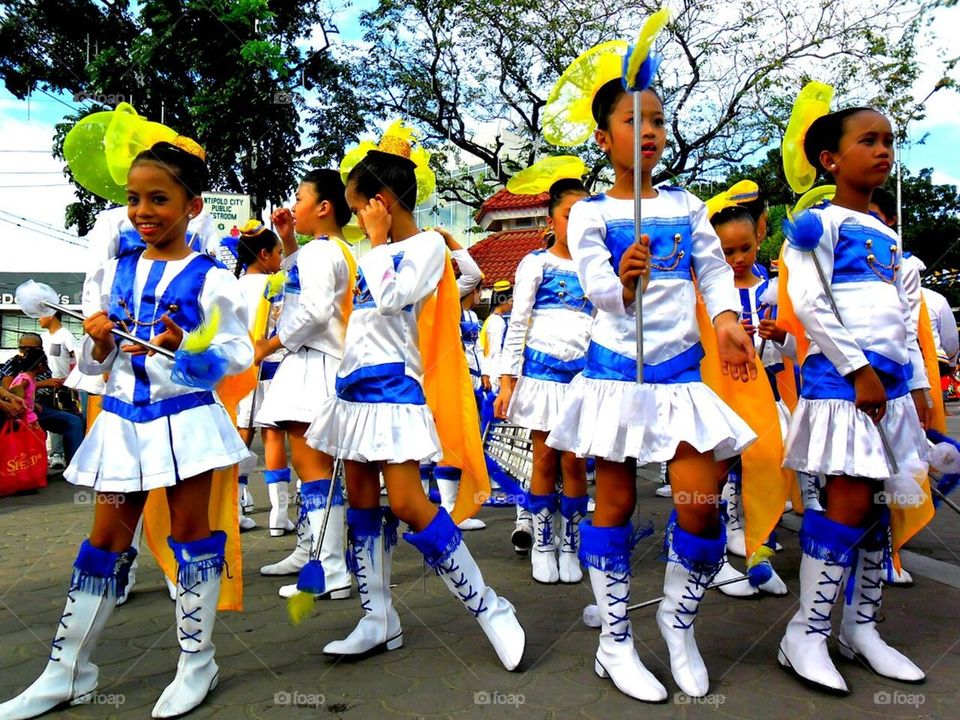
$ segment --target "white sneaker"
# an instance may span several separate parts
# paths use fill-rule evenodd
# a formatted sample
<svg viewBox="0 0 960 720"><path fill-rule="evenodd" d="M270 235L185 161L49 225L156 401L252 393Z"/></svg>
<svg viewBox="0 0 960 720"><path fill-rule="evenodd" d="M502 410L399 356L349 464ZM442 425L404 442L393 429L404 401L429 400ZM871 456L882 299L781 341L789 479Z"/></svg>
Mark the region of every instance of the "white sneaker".
<svg viewBox="0 0 960 720"><path fill-rule="evenodd" d="M48 467L52 469L53 468L64 468L66 465L65 459L63 455L59 453L52 453L48 459Z"/></svg>
<svg viewBox="0 0 960 720"><path fill-rule="evenodd" d="M666 484L659 486L655 492L655 496L662 498L672 498L672 489L670 484Z"/></svg>

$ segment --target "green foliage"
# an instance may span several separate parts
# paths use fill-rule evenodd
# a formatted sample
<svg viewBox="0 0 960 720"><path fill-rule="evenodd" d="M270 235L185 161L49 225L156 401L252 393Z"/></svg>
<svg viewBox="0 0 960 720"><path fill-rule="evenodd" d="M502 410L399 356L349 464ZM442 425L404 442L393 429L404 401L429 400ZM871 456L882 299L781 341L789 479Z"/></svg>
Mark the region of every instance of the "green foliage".
<svg viewBox="0 0 960 720"><path fill-rule="evenodd" d="M355 141L365 126L365 106L358 100L350 68L327 47L309 48L306 42L322 20L321 3L316 0L159 0L100 2L90 0L11 0L0 23L0 75L9 90L20 98L35 90L73 94L77 112L68 121L126 100L148 119L161 121L205 146L213 189L252 194L255 212L288 199L307 163L324 166L339 160L345 146ZM78 187L78 202L68 210L68 225L84 232L102 203ZM308 106L304 83L335 103L339 111ZM317 128L303 148L301 124ZM62 145L62 131L55 140L57 151ZM353 106L360 112L343 112Z"/></svg>
<svg viewBox="0 0 960 720"><path fill-rule="evenodd" d="M657 44L665 57L655 85L665 103L669 144L656 180L676 179L685 184L727 173L783 134L796 92L811 78L828 79L836 86L838 101L869 104L889 112L899 126L908 117L921 117L908 92L920 71L914 59L928 6L912 0L842 0L799 4L792 0L681 0L674 4L675 17ZM541 135L542 110L554 81L578 54L603 40L634 37L642 21L662 3L651 0L594 0L587 4L525 0L380 0L376 8L361 17L371 51L354 60L358 79L387 115L408 117L438 146L459 151L487 166L489 181L503 184L514 171L555 150L545 147ZM471 179L445 169L438 179L441 196L478 206L484 199ZM592 141L570 150L588 160L591 181L601 177L608 167Z"/></svg>

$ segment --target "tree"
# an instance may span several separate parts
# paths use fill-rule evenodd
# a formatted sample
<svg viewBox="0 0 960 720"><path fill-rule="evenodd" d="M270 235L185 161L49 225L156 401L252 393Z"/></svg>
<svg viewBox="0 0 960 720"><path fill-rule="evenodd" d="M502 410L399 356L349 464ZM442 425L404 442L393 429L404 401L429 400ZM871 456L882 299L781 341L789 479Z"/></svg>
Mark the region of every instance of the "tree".
<svg viewBox="0 0 960 720"><path fill-rule="evenodd" d="M812 76L832 81L840 98L855 99L889 111L895 118L907 113L908 90L919 72L913 58L927 6L914 0L839 0L799 4L790 0L747 0L733 4L717 0L683 0L661 43L665 59L658 80L670 127L670 143L657 179L678 178L688 181L720 176L781 135L795 94ZM575 56L603 39L634 36L640 22L661 3L650 0L596 0L588 5L538 0L380 0L377 7L361 17L371 49L355 59L355 68L367 92L379 100L385 112L410 119L449 154L459 152L484 164L488 176L480 181L440 167L440 196L479 206L491 184L504 183L515 170L530 163L545 147L541 138L541 113L552 83ZM598 176L603 164L592 143L574 150L593 163L592 180Z"/></svg>
<svg viewBox="0 0 960 720"><path fill-rule="evenodd" d="M81 107L58 128L54 151L59 154L66 129L89 112L106 109L125 99L148 119L161 121L205 146L214 188L252 194L256 211L287 198L309 157L315 166L339 160L344 146L356 140L365 127L365 106L356 96L350 67L329 53L329 45L315 50L305 45L318 20L332 30L330 19L321 17L320 2L285 0L146 0L138 3L120 2L13 0L0 24L0 74L9 90L20 98L32 91L70 93ZM82 235L103 203L78 188L78 201L67 210L68 226L76 225ZM307 108L305 83L330 94L340 106L356 106L360 112L330 112L330 104ZM302 148L301 121L315 128L307 147Z"/></svg>

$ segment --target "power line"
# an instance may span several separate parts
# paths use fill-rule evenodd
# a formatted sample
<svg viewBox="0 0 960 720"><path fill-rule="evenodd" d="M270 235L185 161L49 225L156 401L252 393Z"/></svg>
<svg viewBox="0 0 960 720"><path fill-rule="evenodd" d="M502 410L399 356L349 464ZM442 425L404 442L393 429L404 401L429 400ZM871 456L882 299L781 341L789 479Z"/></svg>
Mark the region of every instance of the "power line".
<svg viewBox="0 0 960 720"><path fill-rule="evenodd" d="M73 184L65 182L64 183L46 184L37 184L15 185L0 185L0 189L15 189L34 188L57 187L67 187Z"/></svg>
<svg viewBox="0 0 960 720"><path fill-rule="evenodd" d="M43 227L70 237L76 237L62 228L45 222L23 216L10 211L0 208L0 213L5 214L11 217Z"/></svg>
<svg viewBox="0 0 960 720"><path fill-rule="evenodd" d="M69 244L86 249L88 247L81 243L71 241L64 237L45 232L36 228L26 226L18 222L2 217L0 217L0 222L4 222L51 238Z"/></svg>
<svg viewBox="0 0 960 720"><path fill-rule="evenodd" d="M62 175L62 171L49 170L47 171L0 171L0 175L44 175L49 174Z"/></svg>

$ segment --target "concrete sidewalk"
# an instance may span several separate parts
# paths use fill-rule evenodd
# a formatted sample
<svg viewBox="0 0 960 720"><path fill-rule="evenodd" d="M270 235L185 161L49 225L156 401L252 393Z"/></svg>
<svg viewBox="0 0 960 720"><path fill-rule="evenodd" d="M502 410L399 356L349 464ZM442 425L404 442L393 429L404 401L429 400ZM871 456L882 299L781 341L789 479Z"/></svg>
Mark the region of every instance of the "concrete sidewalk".
<svg viewBox="0 0 960 720"><path fill-rule="evenodd" d="M593 672L597 632L582 625L581 611L593 599L588 584L544 586L531 581L528 559L516 556L509 542L513 508L484 508L480 514L488 529L467 534L467 541L490 583L513 602L527 633L528 647L519 672L505 673L475 620L422 565L420 555L402 540L394 557L394 597L404 625L404 648L356 663L330 662L321 654L324 643L346 636L360 616L357 598L319 604L317 615L297 628L289 624L284 603L275 594L282 580L260 577L259 566L283 558L293 546L293 537L270 538L265 530L267 494L257 473L250 481L258 505L253 515L262 528L244 534L245 613L221 613L215 638L222 680L205 703L190 718L362 718L425 717L608 718L641 715L646 718L777 718L831 720L855 717L960 718L960 692L954 679L960 675L960 590L918 573L915 588L885 591L883 635L929 673L927 683L917 687L880 679L860 665L837 660L853 692L848 698L833 698L804 687L776 666L776 648L787 620L795 610L800 555L796 535L785 529L779 534L785 550L773 561L792 592L791 597L735 600L711 591L703 604L696 635L711 676L711 695L696 701L680 695L669 674L668 657L651 608L635 613L632 624L641 658L668 688L671 701L655 707L630 700ZM62 607L72 561L92 522L91 506L58 477L42 493L0 500L0 700L8 699L28 685L42 670ZM50 713L50 718L145 718L174 672L178 656L172 605L155 564L148 554L142 555L137 585L129 602L114 613L94 658L102 670L97 704ZM671 502L654 496L654 482L640 484L639 517L653 519L657 532L637 546L632 601L638 602L661 594L663 566L657 559ZM912 552L960 568L960 517L945 508L911 546Z"/></svg>

